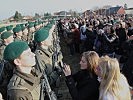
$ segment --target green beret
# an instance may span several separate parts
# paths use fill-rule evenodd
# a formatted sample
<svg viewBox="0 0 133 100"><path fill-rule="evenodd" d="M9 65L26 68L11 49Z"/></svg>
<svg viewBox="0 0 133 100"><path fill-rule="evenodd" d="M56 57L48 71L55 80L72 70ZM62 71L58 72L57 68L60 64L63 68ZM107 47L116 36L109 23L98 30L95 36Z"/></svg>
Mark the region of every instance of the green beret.
<svg viewBox="0 0 133 100"><path fill-rule="evenodd" d="M4 60L11 61L12 61L18 57L23 53L23 51L27 50L29 47L27 43L22 41L17 41L19 42L13 42L6 46L6 47L4 51Z"/></svg>
<svg viewBox="0 0 133 100"><path fill-rule="evenodd" d="M45 40L46 38L47 40L47 38L49 34L48 35L49 31L47 30L42 29L40 30L39 30L35 33L34 38L35 41L37 42L41 42Z"/></svg>
<svg viewBox="0 0 133 100"><path fill-rule="evenodd" d="M36 26L40 24L36 23L33 25Z"/></svg>
<svg viewBox="0 0 133 100"><path fill-rule="evenodd" d="M19 25L17 28L16 26L13 30L13 32L17 33L18 32L22 31L21 27Z"/></svg>
<svg viewBox="0 0 133 100"><path fill-rule="evenodd" d="M0 29L0 33L1 32L5 31L5 27L1 27Z"/></svg>
<svg viewBox="0 0 133 100"><path fill-rule="evenodd" d="M43 23L41 22L40 20L38 23L39 25Z"/></svg>
<svg viewBox="0 0 133 100"><path fill-rule="evenodd" d="M17 24L16 27L21 27L20 24Z"/></svg>
<svg viewBox="0 0 133 100"><path fill-rule="evenodd" d="M12 35L14 35L10 32L3 32L1 35L1 39L6 39Z"/></svg>
<svg viewBox="0 0 133 100"><path fill-rule="evenodd" d="M13 25L11 25L9 26L13 28Z"/></svg>
<svg viewBox="0 0 133 100"><path fill-rule="evenodd" d="M8 26L6 27L7 31L13 30L12 29L12 27L10 26Z"/></svg>
<svg viewBox="0 0 133 100"><path fill-rule="evenodd" d="M23 25L25 24L20 24L21 27L25 26Z"/></svg>
<svg viewBox="0 0 133 100"><path fill-rule="evenodd" d="M30 24L29 23L28 28L30 28L34 27L34 24Z"/></svg>
<svg viewBox="0 0 133 100"><path fill-rule="evenodd" d="M21 26L21 28L23 31L26 27L25 26Z"/></svg>

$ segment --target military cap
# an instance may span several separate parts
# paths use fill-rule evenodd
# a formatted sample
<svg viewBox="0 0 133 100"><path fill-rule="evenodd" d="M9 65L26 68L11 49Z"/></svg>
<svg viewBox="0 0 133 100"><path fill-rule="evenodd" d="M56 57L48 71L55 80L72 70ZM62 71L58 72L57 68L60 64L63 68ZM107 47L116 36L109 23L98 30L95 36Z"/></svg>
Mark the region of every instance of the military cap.
<svg viewBox="0 0 133 100"><path fill-rule="evenodd" d="M20 24L21 27L25 26L23 25L25 24Z"/></svg>
<svg viewBox="0 0 133 100"><path fill-rule="evenodd" d="M17 33L18 32L22 31L21 27L19 25L17 28L16 26L13 30L13 32Z"/></svg>
<svg viewBox="0 0 133 100"><path fill-rule="evenodd" d="M28 28L34 27L34 24L30 23L28 26Z"/></svg>
<svg viewBox="0 0 133 100"><path fill-rule="evenodd" d="M16 27L21 27L20 24L17 24Z"/></svg>
<svg viewBox="0 0 133 100"><path fill-rule="evenodd" d="M38 23L39 25L43 23L41 22L40 20Z"/></svg>
<svg viewBox="0 0 133 100"><path fill-rule="evenodd" d="M13 28L13 25L11 25L9 26Z"/></svg>
<svg viewBox="0 0 133 100"><path fill-rule="evenodd" d="M6 27L7 31L13 30L12 29L12 27L10 26L8 26Z"/></svg>
<svg viewBox="0 0 133 100"><path fill-rule="evenodd" d="M1 35L1 39L6 39L12 35L14 35L10 32L3 32Z"/></svg>
<svg viewBox="0 0 133 100"><path fill-rule="evenodd" d="M35 26L39 25L40 24L36 22L34 25Z"/></svg>
<svg viewBox="0 0 133 100"><path fill-rule="evenodd" d="M39 30L35 33L34 38L35 41L37 42L41 42L48 38L48 34L49 36L48 32L50 31L42 29L40 30Z"/></svg>
<svg viewBox="0 0 133 100"><path fill-rule="evenodd" d="M1 27L0 29L0 33L1 32L5 31L5 27Z"/></svg>
<svg viewBox="0 0 133 100"><path fill-rule="evenodd" d="M21 26L21 28L23 31L26 27L25 26Z"/></svg>
<svg viewBox="0 0 133 100"><path fill-rule="evenodd" d="M16 41L18 42L13 42L6 46L5 50L4 51L4 60L11 61L12 61L20 56L23 52L24 51L28 49L29 47L27 43L22 41Z"/></svg>

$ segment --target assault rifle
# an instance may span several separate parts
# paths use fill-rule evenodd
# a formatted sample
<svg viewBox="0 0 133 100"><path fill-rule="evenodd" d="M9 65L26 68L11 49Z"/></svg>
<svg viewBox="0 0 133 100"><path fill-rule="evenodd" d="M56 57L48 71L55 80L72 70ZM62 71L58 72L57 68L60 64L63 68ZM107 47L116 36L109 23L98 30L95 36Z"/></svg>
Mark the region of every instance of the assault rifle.
<svg viewBox="0 0 133 100"><path fill-rule="evenodd" d="M45 72L45 69L43 73L43 78L41 80L41 87L40 100L44 100L44 94L43 96L44 92L44 88L45 89L47 94L49 98L49 100L57 100L57 98L54 92L53 90L52 92L50 85L48 81L47 76Z"/></svg>
<svg viewBox="0 0 133 100"><path fill-rule="evenodd" d="M55 34L53 45L54 49L53 60L53 64L54 68L58 68L56 67L60 68L57 66L62 66L62 61L58 62L59 58L58 60L58 57L61 52L59 51L60 49L59 41L60 43L58 35L57 27L55 27L55 31L54 34L55 32L54 36Z"/></svg>
<svg viewBox="0 0 133 100"><path fill-rule="evenodd" d="M42 74L43 76L41 80L41 84L40 95L40 100L44 100L44 90L45 90L49 98L49 100L57 100L57 98L54 92L53 90L52 92L52 90L48 81L48 80L45 70L44 70ZM42 63L41 64L42 66Z"/></svg>

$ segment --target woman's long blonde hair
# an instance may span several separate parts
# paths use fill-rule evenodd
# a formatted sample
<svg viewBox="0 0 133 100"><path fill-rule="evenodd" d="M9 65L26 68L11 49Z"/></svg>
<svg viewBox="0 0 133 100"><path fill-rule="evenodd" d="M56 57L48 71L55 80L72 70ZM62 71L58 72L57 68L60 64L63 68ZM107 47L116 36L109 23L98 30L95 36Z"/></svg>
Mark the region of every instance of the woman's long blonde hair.
<svg viewBox="0 0 133 100"><path fill-rule="evenodd" d="M118 63L117 59L113 58L110 58L107 56L103 57L101 57L99 61L99 66L101 70L101 76L102 80L100 86L100 93L99 100L103 100L104 96L107 96L108 93L112 95L111 96L115 99L113 100L131 100L130 89L129 91L129 86L125 77L120 73L119 62Z"/></svg>
<svg viewBox="0 0 133 100"><path fill-rule="evenodd" d="M88 68L90 71L95 71L95 68L98 66L99 56L95 51L88 51L86 52L85 52L82 54L83 58L84 56L87 62Z"/></svg>

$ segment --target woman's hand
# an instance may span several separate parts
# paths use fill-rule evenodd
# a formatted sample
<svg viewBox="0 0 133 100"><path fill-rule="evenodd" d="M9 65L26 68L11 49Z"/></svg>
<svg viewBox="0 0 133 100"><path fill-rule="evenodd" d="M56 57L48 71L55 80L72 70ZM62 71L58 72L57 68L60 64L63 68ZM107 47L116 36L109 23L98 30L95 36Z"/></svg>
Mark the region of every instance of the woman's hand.
<svg viewBox="0 0 133 100"><path fill-rule="evenodd" d="M64 71L65 76L67 76L71 75L71 70L69 65L64 64L63 73Z"/></svg>

